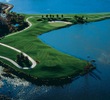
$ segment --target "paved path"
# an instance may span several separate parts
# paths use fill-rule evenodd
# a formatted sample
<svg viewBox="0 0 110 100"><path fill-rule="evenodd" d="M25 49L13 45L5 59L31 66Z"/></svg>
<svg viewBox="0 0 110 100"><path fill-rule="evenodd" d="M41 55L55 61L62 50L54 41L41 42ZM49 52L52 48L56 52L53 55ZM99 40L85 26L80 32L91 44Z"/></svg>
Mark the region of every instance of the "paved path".
<svg viewBox="0 0 110 100"><path fill-rule="evenodd" d="M0 45L6 47L15 51L19 53L21 53L22 52L25 57L26 55L31 62L33 64L29 67L31 68L34 68L37 64L35 60L34 60L29 56L25 53L11 46L1 43L0 44ZM16 66L16 67L24 69L30 69L27 67L22 67L19 65L14 61L6 57L0 56L0 58L4 59L10 62ZM33 16L29 17L25 20L29 23L29 26L23 30L18 32L16 32L12 34L5 36L7 37L17 34L25 30L26 30L32 26L31 22L27 19L32 18L32 17Z"/></svg>
<svg viewBox="0 0 110 100"><path fill-rule="evenodd" d="M21 53L22 52L25 57L26 55L31 62L32 64L33 65L29 68L33 68L37 65L36 61L35 61L29 56L25 53L24 53L21 51L15 48L5 44L1 43L0 44L0 45L11 49L19 53ZM16 67L21 68L22 68L22 67L18 65L15 61L13 61L6 57L0 56L0 58L7 60L14 64ZM15 63L16 63L16 64L15 65Z"/></svg>
<svg viewBox="0 0 110 100"><path fill-rule="evenodd" d="M10 62L16 66L16 67L21 68L23 67L20 66L14 61L6 57L2 56L0 56L0 58L4 59Z"/></svg>
<svg viewBox="0 0 110 100"><path fill-rule="evenodd" d="M26 28L20 31L13 33L12 33L8 35L4 37L7 37L12 36L22 32L28 29L32 26L32 23L28 20L34 16L31 16L27 18L26 21L27 23L28 21L29 26Z"/></svg>

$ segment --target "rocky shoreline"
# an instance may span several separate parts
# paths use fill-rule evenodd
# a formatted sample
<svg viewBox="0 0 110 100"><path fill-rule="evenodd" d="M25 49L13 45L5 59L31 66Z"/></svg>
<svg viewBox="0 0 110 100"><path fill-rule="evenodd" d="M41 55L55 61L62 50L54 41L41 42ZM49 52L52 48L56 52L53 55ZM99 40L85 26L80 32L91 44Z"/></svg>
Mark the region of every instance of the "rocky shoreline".
<svg viewBox="0 0 110 100"><path fill-rule="evenodd" d="M11 100L11 98L6 96L2 94L0 94L0 100Z"/></svg>
<svg viewBox="0 0 110 100"><path fill-rule="evenodd" d="M49 86L63 86L63 85L71 83L74 79L75 80L81 76L84 75L90 71L96 68L92 66L90 66L92 67L83 73L79 73L81 74L79 76L77 73L73 75L71 75L67 77L53 78L36 78L32 76L26 74L22 72L18 72L18 71L12 68L8 65L4 63L1 61L0 60L0 65L1 65L5 68L7 69L7 75L9 73L8 77L9 76L12 74L13 74L22 79L22 78L29 82L31 82L33 84L40 86L44 85ZM78 77L75 77L76 76Z"/></svg>

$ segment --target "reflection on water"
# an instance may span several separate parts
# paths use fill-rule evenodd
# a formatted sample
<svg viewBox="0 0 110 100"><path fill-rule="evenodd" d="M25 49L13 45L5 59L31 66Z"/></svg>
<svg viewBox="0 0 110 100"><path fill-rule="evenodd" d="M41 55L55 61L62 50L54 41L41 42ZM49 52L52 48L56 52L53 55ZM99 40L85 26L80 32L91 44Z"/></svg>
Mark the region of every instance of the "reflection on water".
<svg viewBox="0 0 110 100"><path fill-rule="evenodd" d="M12 74L11 77L5 76L8 74L2 70L4 70L4 69L1 65L0 68L0 94L3 94L8 96L9 97L13 98L13 100L29 100L30 97L30 100L34 100L36 97L41 95L47 92L51 89L51 87L41 86L37 86L32 84L28 82L23 79L21 79L16 76Z"/></svg>

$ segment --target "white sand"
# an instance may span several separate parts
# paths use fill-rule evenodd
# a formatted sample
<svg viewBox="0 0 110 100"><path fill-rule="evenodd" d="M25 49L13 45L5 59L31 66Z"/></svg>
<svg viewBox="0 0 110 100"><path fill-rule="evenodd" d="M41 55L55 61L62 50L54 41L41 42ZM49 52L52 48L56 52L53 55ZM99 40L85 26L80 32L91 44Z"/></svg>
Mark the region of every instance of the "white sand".
<svg viewBox="0 0 110 100"><path fill-rule="evenodd" d="M47 23L61 23L72 24L71 22L61 21L50 21Z"/></svg>

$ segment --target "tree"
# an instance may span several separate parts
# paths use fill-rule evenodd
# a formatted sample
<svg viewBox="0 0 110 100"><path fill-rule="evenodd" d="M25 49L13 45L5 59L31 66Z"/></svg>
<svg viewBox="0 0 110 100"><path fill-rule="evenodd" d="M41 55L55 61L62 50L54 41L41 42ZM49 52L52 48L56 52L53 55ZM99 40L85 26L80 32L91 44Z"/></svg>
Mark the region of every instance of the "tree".
<svg viewBox="0 0 110 100"><path fill-rule="evenodd" d="M64 17L62 13L61 17L63 18Z"/></svg>
<svg viewBox="0 0 110 100"><path fill-rule="evenodd" d="M21 53L17 55L17 59L16 62L22 67L30 67L31 65L29 60L27 56L26 56L22 53Z"/></svg>
<svg viewBox="0 0 110 100"><path fill-rule="evenodd" d="M75 15L74 18L75 19L77 23L85 23L87 21L84 20L84 16L79 16Z"/></svg>
<svg viewBox="0 0 110 100"><path fill-rule="evenodd" d="M56 17L58 18L59 16L57 13Z"/></svg>
<svg viewBox="0 0 110 100"><path fill-rule="evenodd" d="M17 60L15 61L19 64L21 60L19 59L21 59L20 55L17 55Z"/></svg>
<svg viewBox="0 0 110 100"><path fill-rule="evenodd" d="M54 15L51 16L54 18Z"/></svg>
<svg viewBox="0 0 110 100"><path fill-rule="evenodd" d="M42 15L42 18L44 18L44 15Z"/></svg>
<svg viewBox="0 0 110 100"><path fill-rule="evenodd" d="M23 62L25 58L25 57L23 53L22 54L21 52L20 57L22 60Z"/></svg>
<svg viewBox="0 0 110 100"><path fill-rule="evenodd" d="M0 2L0 14L2 11L2 4Z"/></svg>
<svg viewBox="0 0 110 100"><path fill-rule="evenodd" d="M1 16L0 18L0 37L2 37L9 33L10 32L10 28L8 24L5 19L4 20Z"/></svg>
<svg viewBox="0 0 110 100"><path fill-rule="evenodd" d="M22 67L24 67L23 61L21 57L21 53L20 55L17 55L17 60L16 61L18 64L19 65Z"/></svg>
<svg viewBox="0 0 110 100"><path fill-rule="evenodd" d="M46 15L46 18L48 18L48 15Z"/></svg>
<svg viewBox="0 0 110 100"><path fill-rule="evenodd" d="M50 18L52 18L52 15L50 13Z"/></svg>
<svg viewBox="0 0 110 100"><path fill-rule="evenodd" d="M27 56L25 56L24 61L25 65L28 67L32 66L31 65L29 60Z"/></svg>

